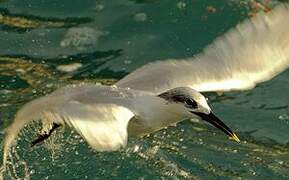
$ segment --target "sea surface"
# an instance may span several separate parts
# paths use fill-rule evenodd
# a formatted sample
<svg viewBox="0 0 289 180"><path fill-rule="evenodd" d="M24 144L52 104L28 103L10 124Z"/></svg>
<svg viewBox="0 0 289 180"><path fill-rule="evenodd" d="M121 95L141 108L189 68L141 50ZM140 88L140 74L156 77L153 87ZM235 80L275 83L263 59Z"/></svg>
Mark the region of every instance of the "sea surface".
<svg viewBox="0 0 289 180"><path fill-rule="evenodd" d="M1 146L0 159L2 158L2 143L6 127L12 122L16 112L23 104L65 85L86 82L112 84L140 66L158 60L191 57L200 52L216 38L247 18L252 17L259 11L267 11L282 1L272 0L118 0L0 0L0 142ZM27 126L12 149L7 170L2 174L4 179L132 179L289 179L289 71L287 70L272 80L259 85L253 90L221 94L209 93L205 94L216 114L238 134L242 142L238 143L231 141L221 132L208 124L192 120L188 120L143 138L130 138L127 147L119 151L102 153L92 151L80 137L69 129L62 128L42 145L31 148L30 143L38 134L37 124Z"/></svg>

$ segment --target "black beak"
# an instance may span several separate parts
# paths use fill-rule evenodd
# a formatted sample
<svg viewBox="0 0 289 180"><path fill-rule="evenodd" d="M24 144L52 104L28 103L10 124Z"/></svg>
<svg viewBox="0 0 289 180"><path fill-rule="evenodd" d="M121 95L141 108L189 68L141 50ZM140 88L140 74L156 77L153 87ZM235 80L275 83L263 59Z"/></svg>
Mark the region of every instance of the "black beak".
<svg viewBox="0 0 289 180"><path fill-rule="evenodd" d="M213 125L217 128L221 130L226 134L228 135L230 139L237 141L235 142L240 142L240 141L236 134L224 123L217 117L211 112L209 113L211 114L207 114L198 112L191 112L199 116L200 118L201 116L201 119L206 121Z"/></svg>

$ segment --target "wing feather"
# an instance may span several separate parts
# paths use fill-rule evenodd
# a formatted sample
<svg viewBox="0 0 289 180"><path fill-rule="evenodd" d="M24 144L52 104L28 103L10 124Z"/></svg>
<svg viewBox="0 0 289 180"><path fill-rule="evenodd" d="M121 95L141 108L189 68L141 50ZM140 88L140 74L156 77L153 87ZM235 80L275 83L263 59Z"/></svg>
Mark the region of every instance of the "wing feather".
<svg viewBox="0 0 289 180"><path fill-rule="evenodd" d="M7 157L12 143L13 143L20 131L24 126L34 120L41 120L42 122L43 129L48 128L53 122L56 123L68 126L73 129L83 137L94 150L101 151L113 151L125 146L127 142L127 127L130 119L134 117L134 113L128 108L111 102L99 102L95 98L98 94L105 90L109 93L111 89L110 87L105 87L89 85L85 85L74 88L71 87L69 93L64 93L63 89L67 89L69 88L64 88L55 92L48 96L37 99L26 104L18 111L14 120L11 125L7 128L4 143L4 156L3 164L6 164ZM87 99L90 95L94 102L90 101L86 102ZM76 90L81 90L82 87L82 92Z"/></svg>
<svg viewBox="0 0 289 180"><path fill-rule="evenodd" d="M175 60L160 61L148 64L136 70L115 84L119 87L128 87L134 89L147 91L155 93L159 93L177 87L188 86L199 91L220 91L243 90L251 89L258 83L269 80L289 67L289 25L288 21L289 17L289 9L287 4L285 5L279 5L270 12L266 13L260 13L255 17L244 22L228 32L223 36L218 38L200 54L192 58Z"/></svg>

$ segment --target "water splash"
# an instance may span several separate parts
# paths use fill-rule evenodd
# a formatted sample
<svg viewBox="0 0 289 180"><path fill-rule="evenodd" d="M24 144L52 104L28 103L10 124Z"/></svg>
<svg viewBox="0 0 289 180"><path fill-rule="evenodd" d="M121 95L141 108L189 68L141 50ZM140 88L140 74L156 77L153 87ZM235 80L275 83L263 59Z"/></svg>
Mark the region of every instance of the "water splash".
<svg viewBox="0 0 289 180"><path fill-rule="evenodd" d="M83 27L75 27L68 29L68 30L66 34L65 33L64 39L60 42L60 46L65 48L70 47L74 48L80 51L86 50L88 49L92 49L96 47L99 41L99 39L100 37L108 34L108 32L104 32L98 29L99 28Z"/></svg>

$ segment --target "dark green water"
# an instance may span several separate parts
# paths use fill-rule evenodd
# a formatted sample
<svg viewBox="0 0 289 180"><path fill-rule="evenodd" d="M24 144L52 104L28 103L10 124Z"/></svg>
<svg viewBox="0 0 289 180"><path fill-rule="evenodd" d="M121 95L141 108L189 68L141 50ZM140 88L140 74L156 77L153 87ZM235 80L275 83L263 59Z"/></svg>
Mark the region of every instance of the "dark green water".
<svg viewBox="0 0 289 180"><path fill-rule="evenodd" d="M199 52L208 44L256 10L250 6L250 0L195 0L185 1L166 0L162 1L152 0L109 0L105 1L85 0L7 0L0 3L0 137L2 142L4 129L13 119L15 113L22 105L30 100L50 92L57 88L71 83L88 82L98 82L111 83L144 64L160 59L179 58L189 57ZM35 127L27 127L11 154L13 163L9 167L9 172L5 172L4 179L8 179L28 176L32 179L153 179L238 179L289 179L289 71L287 70L273 80L262 84L250 91L226 93L221 97L213 93L206 94L215 113L239 134L242 143L238 144L228 140L222 133L209 125L186 121L142 139L129 139L128 147L118 152L106 153L93 152L78 136L66 129L55 134L44 145L33 148L29 148L29 143L36 135ZM81 68L69 73L59 71L61 65L81 63ZM280 2L263 0L271 7Z"/></svg>

